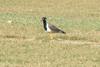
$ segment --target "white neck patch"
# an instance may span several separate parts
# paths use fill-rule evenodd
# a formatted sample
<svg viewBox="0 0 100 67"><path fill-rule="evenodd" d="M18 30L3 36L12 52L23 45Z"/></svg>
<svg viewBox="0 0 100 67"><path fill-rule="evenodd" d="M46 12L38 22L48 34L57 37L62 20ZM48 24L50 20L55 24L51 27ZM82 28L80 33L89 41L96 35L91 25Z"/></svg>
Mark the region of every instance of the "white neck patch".
<svg viewBox="0 0 100 67"><path fill-rule="evenodd" d="M51 32L51 30L48 25L48 22L46 26L47 28L46 32Z"/></svg>

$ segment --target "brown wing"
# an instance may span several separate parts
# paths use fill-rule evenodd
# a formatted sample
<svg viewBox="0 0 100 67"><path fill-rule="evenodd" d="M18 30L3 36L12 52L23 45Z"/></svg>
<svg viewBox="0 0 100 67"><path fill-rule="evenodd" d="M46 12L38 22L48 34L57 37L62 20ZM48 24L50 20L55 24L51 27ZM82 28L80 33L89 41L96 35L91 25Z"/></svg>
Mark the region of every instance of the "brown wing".
<svg viewBox="0 0 100 67"><path fill-rule="evenodd" d="M51 24L48 25L49 27L52 31L52 32L59 33L64 33L65 35L65 32L55 26Z"/></svg>

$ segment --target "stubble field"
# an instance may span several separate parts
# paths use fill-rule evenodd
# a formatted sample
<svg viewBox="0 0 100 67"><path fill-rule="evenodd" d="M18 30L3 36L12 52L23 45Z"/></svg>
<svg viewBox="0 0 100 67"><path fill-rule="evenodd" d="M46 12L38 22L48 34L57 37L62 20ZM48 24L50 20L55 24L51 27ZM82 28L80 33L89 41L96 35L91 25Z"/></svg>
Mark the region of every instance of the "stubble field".
<svg viewBox="0 0 100 67"><path fill-rule="evenodd" d="M100 1L98 0L51 0L4 0L0 0L0 67L100 67L100 7ZM45 16L48 18L48 22L52 23L53 24L58 27L59 27L65 31L66 31L66 34L65 35L61 34L52 34L44 32L41 21L41 17L42 17ZM53 37L51 40L51 36Z"/></svg>

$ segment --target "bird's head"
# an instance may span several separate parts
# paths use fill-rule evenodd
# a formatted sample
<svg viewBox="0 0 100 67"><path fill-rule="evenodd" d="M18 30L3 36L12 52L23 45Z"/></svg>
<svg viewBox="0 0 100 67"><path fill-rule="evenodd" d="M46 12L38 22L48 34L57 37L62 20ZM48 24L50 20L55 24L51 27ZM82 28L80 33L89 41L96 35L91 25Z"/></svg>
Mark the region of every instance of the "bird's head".
<svg viewBox="0 0 100 67"><path fill-rule="evenodd" d="M42 20L46 20L47 18L46 17L42 17Z"/></svg>

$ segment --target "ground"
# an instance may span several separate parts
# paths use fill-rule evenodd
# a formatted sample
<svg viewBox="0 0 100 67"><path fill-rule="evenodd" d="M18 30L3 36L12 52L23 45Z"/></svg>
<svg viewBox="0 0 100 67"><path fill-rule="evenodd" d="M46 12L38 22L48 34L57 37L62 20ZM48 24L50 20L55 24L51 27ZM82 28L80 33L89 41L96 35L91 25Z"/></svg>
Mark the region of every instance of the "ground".
<svg viewBox="0 0 100 67"><path fill-rule="evenodd" d="M100 67L100 10L99 5L100 7L100 1L98 0L73 0L33 0L0 0L0 66L3 67ZM48 22L49 22L64 30L67 33L65 34L56 34L48 33L44 32L41 21L41 17L42 17L45 16L48 18ZM52 38L52 40L50 36L54 37Z"/></svg>

